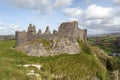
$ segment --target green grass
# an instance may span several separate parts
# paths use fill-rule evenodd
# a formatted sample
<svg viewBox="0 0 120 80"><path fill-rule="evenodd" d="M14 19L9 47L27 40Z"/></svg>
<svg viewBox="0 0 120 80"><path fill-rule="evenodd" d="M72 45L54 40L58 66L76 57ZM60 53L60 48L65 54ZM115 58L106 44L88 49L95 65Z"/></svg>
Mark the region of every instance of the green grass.
<svg viewBox="0 0 120 80"><path fill-rule="evenodd" d="M84 43L83 42L79 42L81 47L82 47L82 52L79 54L71 55L67 54L63 54L54 56L44 57L36 57L28 56L24 53L18 51L12 48L13 47L15 46L15 41L13 40L10 41L0 42L0 80L38 80L34 77L36 76L30 77L29 77L26 75L29 70L29 69L24 67L20 67L19 65L30 64L39 64L43 66L41 69L42 70L37 72L41 75L41 76L43 80L54 80L55 76L58 76L57 80L77 80L82 79L91 80L96 76L102 80L106 80L107 72L107 70L96 56L95 58L94 56L91 52L90 48ZM52 76L53 74L54 76L54 77ZM61 75L62 77L62 78L60 77ZM86 77L87 75L87 79Z"/></svg>

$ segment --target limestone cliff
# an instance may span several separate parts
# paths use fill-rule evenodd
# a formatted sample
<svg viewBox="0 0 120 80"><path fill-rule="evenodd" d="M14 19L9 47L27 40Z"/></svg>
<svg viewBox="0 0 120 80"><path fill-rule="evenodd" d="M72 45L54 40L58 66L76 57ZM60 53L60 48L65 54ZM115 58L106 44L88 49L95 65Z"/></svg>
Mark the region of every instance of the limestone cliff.
<svg viewBox="0 0 120 80"><path fill-rule="evenodd" d="M69 41L67 38L63 38L61 39L54 39L51 41L44 40L42 39L38 39L28 42L28 44L17 47L17 49L27 53L28 55L37 56L43 56L56 55L66 53L71 54L75 54L80 53L81 50L79 45L77 41L73 42Z"/></svg>

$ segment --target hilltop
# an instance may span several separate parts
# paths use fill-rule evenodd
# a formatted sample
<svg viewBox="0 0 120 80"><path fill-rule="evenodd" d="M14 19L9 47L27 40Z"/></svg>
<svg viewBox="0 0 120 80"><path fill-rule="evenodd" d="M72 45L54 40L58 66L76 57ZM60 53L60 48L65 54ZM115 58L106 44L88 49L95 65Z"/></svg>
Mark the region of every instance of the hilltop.
<svg viewBox="0 0 120 80"><path fill-rule="evenodd" d="M13 39L12 41L8 41L0 42L0 80L9 80L7 79L16 80L56 80L95 80L115 80L120 77L119 76L120 74L118 76L118 69L117 65L113 59L105 54L102 50L96 47L92 47L85 45L87 44L80 40L78 40L78 41L80 48L81 46L81 50L80 54L62 54L53 56L43 57L37 57L29 56L22 52L18 51L12 47L16 46L15 45L15 41Z"/></svg>

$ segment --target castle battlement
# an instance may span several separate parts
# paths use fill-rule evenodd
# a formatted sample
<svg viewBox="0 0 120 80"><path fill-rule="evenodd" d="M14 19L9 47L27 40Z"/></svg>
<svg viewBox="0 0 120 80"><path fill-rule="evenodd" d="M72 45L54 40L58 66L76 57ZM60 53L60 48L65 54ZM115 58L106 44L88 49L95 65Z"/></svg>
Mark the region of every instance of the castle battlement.
<svg viewBox="0 0 120 80"><path fill-rule="evenodd" d="M19 46L24 44L28 42L29 41L31 41L35 39L40 39L53 40L55 38L68 38L69 40L73 40L77 38L79 38L83 41L86 41L87 32L86 28L85 30L83 30L78 27L78 22L76 21L72 21L74 22L65 22L60 25L58 29L58 32L57 30L53 30L53 33L50 32L49 27L50 26L47 26L45 31L43 34L41 29L37 31L39 32L37 34L36 31L35 25L29 24L28 29L28 31L27 32L23 31L23 32L16 31L16 46Z"/></svg>

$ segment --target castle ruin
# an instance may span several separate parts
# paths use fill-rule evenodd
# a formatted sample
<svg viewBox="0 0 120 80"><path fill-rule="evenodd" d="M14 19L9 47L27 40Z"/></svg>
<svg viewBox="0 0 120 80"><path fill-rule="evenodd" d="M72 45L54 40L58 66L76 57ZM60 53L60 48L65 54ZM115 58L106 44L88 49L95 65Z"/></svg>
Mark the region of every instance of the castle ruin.
<svg viewBox="0 0 120 80"><path fill-rule="evenodd" d="M42 33L42 30L38 30L38 33L36 32L35 25L29 24L27 32L23 31L22 32L16 31L16 46L19 46L25 44L29 41L31 41L37 39L54 40L52 39L56 38L60 38L58 39L62 38L66 38L70 40L70 41L74 41L76 38L80 38L82 41L86 41L87 34L87 30L85 29L86 30L79 29L78 24L78 22L76 21L72 21L74 22L65 22L60 25L58 29L58 31L54 30L53 29L53 33L50 32L49 27L48 25L44 33Z"/></svg>

